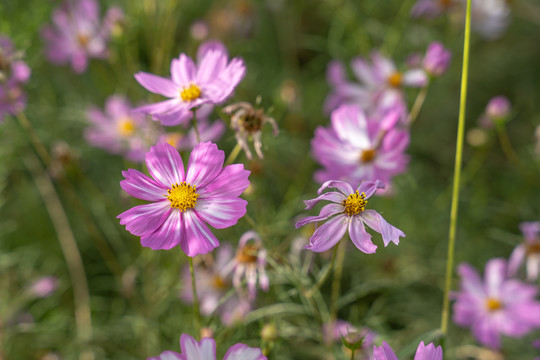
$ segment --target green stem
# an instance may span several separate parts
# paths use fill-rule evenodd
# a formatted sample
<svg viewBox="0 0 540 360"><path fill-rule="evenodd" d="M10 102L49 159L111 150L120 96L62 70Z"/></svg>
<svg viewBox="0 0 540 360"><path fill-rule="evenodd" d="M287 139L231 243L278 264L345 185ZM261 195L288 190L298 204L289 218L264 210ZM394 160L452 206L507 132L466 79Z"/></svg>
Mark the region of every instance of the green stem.
<svg viewBox="0 0 540 360"><path fill-rule="evenodd" d="M226 160L225 165L229 165L233 163L239 154L241 150L241 146L237 143Z"/></svg>
<svg viewBox="0 0 540 360"><path fill-rule="evenodd" d="M456 149L455 163L453 185L453 192L451 208L449 234L446 273L441 324L441 330L443 337L447 336L449 313L449 296L452 280L452 276L454 263L455 243L459 197L464 134L465 124L465 115L468 75L470 40L471 16L471 0L467 0L467 7L465 27L464 44L463 62L461 86L460 103Z"/></svg>
<svg viewBox="0 0 540 360"><path fill-rule="evenodd" d="M51 162L51 158L47 150L37 135L29 120L23 112L17 112L16 118L21 126L23 127L28 134L31 142L43 163L47 166L49 166Z"/></svg>
<svg viewBox="0 0 540 360"><path fill-rule="evenodd" d="M351 351L351 355L350 360L354 360L355 358L354 357L355 353L355 349L352 349Z"/></svg>
<svg viewBox="0 0 540 360"><path fill-rule="evenodd" d="M341 278L342 276L344 259L346 243L342 240L336 246L337 248L336 261L334 274L332 282L332 287L330 309L330 322L334 327L337 318L338 306L338 301L340 293L341 285Z"/></svg>
<svg viewBox="0 0 540 360"><path fill-rule="evenodd" d="M327 268L326 268L324 273L317 282L305 295L305 297L309 299L313 296L315 292L319 290L322 285L326 280L333 269L334 267L337 251L338 246L335 246L334 249L332 256L331 261Z"/></svg>
<svg viewBox="0 0 540 360"><path fill-rule="evenodd" d="M194 108L193 113L193 127L195 132L196 138L198 143L202 142L201 141L200 135L198 127L197 118L196 110Z"/></svg>
<svg viewBox="0 0 540 360"><path fill-rule="evenodd" d="M496 127L502 149L506 157L512 162L519 167L520 163L519 158L514 150L512 146L504 125L496 124Z"/></svg>
<svg viewBox="0 0 540 360"><path fill-rule="evenodd" d="M194 320L195 332L197 335L197 337L200 337L201 331L201 317L199 307L199 301L197 291L195 275L193 261L193 257L188 257L189 261L190 272L192 283L193 308L194 316Z"/></svg>
<svg viewBox="0 0 540 360"><path fill-rule="evenodd" d="M428 91L429 85L429 83L421 89L418 94L409 115L409 127L416 120L419 114L424 102Z"/></svg>

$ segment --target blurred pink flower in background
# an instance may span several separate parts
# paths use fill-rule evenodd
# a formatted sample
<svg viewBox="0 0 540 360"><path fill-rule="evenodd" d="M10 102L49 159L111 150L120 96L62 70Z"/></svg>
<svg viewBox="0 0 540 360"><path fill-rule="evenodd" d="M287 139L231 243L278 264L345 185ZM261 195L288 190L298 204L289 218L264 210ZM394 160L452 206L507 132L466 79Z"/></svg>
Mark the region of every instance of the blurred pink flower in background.
<svg viewBox="0 0 540 360"><path fill-rule="evenodd" d="M380 181L370 182L366 181L361 183L355 192L348 183L340 181L326 181L318 191L319 196L311 200L305 200L306 210L309 210L323 200L332 202L323 207L318 216L311 216L296 222L296 229L309 223L322 221L330 219L316 229L305 248L317 252L322 252L328 250L338 243L347 232L354 245L361 251L367 254L375 253L377 247L371 240L371 235L366 232L365 225L382 235L385 248L391 242L399 245L399 237L405 237L404 232L389 224L376 210L366 210L367 201L377 190L385 187ZM339 191L322 192L329 187Z"/></svg>
<svg viewBox="0 0 540 360"><path fill-rule="evenodd" d="M59 283L58 278L54 276L45 276L37 279L29 286L28 290L31 295L38 298L43 298L47 297L51 295L55 292L58 287Z"/></svg>
<svg viewBox="0 0 540 360"><path fill-rule="evenodd" d="M429 75L434 76L439 76L443 74L447 69L450 63L451 58L451 54L449 50L445 49L441 43L437 42L432 42L429 46L427 50L422 64L424 69Z"/></svg>
<svg viewBox="0 0 540 360"><path fill-rule="evenodd" d="M411 11L411 17L423 17L429 19L434 18L444 13L449 11L454 5L458 3L458 0L418 0L413 7Z"/></svg>
<svg viewBox="0 0 540 360"><path fill-rule="evenodd" d="M484 112L481 116L479 120L479 124L484 128L493 128L494 125L498 124L502 124L509 118L511 111L511 104L509 100L505 96L499 95L500 96L493 97L488 103Z"/></svg>
<svg viewBox="0 0 540 360"><path fill-rule="evenodd" d="M511 8L507 0L472 0L471 9L471 27L474 30L484 38L488 40L493 40L499 38L507 28L510 22Z"/></svg>
<svg viewBox="0 0 540 360"><path fill-rule="evenodd" d="M456 324L463 327L470 327L473 335L480 343L495 349L499 349L501 345L500 334L512 337L520 337L535 329L540 327L540 303L535 298L539 289L533 285L525 284L517 279L507 278L507 268L505 259L496 258L488 261L485 268L483 281L475 269L467 264L459 264L458 271L461 278L461 290L451 295L455 301L453 307L453 319Z"/></svg>
<svg viewBox="0 0 540 360"><path fill-rule="evenodd" d="M380 180L384 182L390 182L393 177L405 171L409 160L405 152L409 144L409 131L398 129L395 125L400 118L401 111L388 111L385 116L380 118L366 116L359 106L351 105L344 105L332 112L330 127L318 127L315 131L315 135L311 142L312 153L315 160L325 168L317 171L314 176L316 181L320 183L330 180L340 180L345 181L352 185L364 180Z"/></svg>
<svg viewBox="0 0 540 360"><path fill-rule="evenodd" d="M532 281L538 279L540 272L540 222L524 222L520 224L520 230L522 231L525 242L517 246L513 251L509 258L508 267L509 276L516 276L521 265L525 262L526 266L527 280Z"/></svg>
<svg viewBox="0 0 540 360"><path fill-rule="evenodd" d="M65 64L70 63L73 70L78 73L84 72L87 68L89 58L96 58L103 59L108 56L107 47L112 28L115 22L120 21L123 17L122 11L117 8L110 8L102 25L99 15L99 3L94 0L67 0L52 12L53 25L43 27L41 34L46 43L46 55L49 61L55 64Z"/></svg>
<svg viewBox="0 0 540 360"><path fill-rule="evenodd" d="M419 345L415 354L414 360L443 360L443 351L441 346L436 347L432 342L426 346L422 340ZM376 347L375 345L373 348L373 356L374 360L399 360L395 354L392 349L384 340L382 346Z"/></svg>
<svg viewBox="0 0 540 360"><path fill-rule="evenodd" d="M323 325L322 332L323 338L327 344L328 343L336 342L341 343L343 337L346 342L355 344L361 342L360 347L355 349L355 359L360 359L365 360L372 359L372 349L376 335L374 332L367 328L361 328L359 329L355 327L350 323L346 321L338 319L333 323Z"/></svg>
<svg viewBox="0 0 540 360"><path fill-rule="evenodd" d="M234 164L223 167L225 153L218 149L216 145L210 142L197 144L191 153L186 173L181 157L174 147L166 143L159 143L146 154L146 164L153 179L134 169L122 172L125 179L120 182L121 188L131 196L153 203L137 206L118 215L121 224L132 234L141 237L141 244L154 250L169 249L179 245L189 257L207 253L220 244L206 224L218 229L227 228L237 223L238 219L245 215L247 202L239 197L249 185L249 171L245 170L242 164Z"/></svg>
<svg viewBox="0 0 540 360"><path fill-rule="evenodd" d="M160 121L165 126L172 126L187 122L193 115L191 110L205 104L220 104L232 95L235 88L244 76L246 71L243 60L239 58L233 58L229 63L227 50L220 42L212 41L201 45L197 65L185 54L180 54L179 58L172 60L170 69L171 79L144 72L135 73L135 79L149 91L170 98L164 101L138 108L141 112L151 115Z"/></svg>
<svg viewBox="0 0 540 360"><path fill-rule="evenodd" d="M160 356L148 358L147 360L216 360L216 344L214 339L210 338L204 338L198 342L191 336L186 334L182 334L180 340L181 353L177 353L172 351L164 351ZM267 359L259 348L253 348L241 343L238 343L229 348L222 360L265 360Z"/></svg>
<svg viewBox="0 0 540 360"><path fill-rule="evenodd" d="M0 121L1 123L5 114L9 114L14 115L19 112L24 110L26 103L26 94L21 86L27 83L31 74L31 70L25 62L21 60L22 55L16 51L10 38L4 36L0 36Z"/></svg>

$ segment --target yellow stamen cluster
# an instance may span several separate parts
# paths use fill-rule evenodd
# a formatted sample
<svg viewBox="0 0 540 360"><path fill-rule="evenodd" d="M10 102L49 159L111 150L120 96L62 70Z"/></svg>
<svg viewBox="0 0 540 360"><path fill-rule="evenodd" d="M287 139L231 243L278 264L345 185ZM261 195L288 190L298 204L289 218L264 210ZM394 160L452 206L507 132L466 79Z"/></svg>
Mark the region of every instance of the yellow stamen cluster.
<svg viewBox="0 0 540 360"><path fill-rule="evenodd" d="M118 121L117 127L119 134L126 137L132 135L134 132L136 127L135 124L131 118L125 117L127 118L123 118Z"/></svg>
<svg viewBox="0 0 540 360"><path fill-rule="evenodd" d="M355 215L365 210L365 207L367 203L367 200L365 200L365 194L363 191L360 195L358 190L354 193L349 195L348 198L343 201L342 204L345 208L344 213L350 216Z"/></svg>
<svg viewBox="0 0 540 360"><path fill-rule="evenodd" d="M179 141L182 139L183 136L184 135L178 132L174 132L172 133L168 133L166 136L166 142L171 145L171 146L176 147Z"/></svg>
<svg viewBox="0 0 540 360"><path fill-rule="evenodd" d="M366 149L368 150L363 150L360 156L360 159L362 163L366 163L371 162L374 158L376 154L376 151L373 149Z"/></svg>
<svg viewBox="0 0 540 360"><path fill-rule="evenodd" d="M402 74L399 72L395 72L389 76L388 81L389 85L393 87L400 87L402 83Z"/></svg>
<svg viewBox="0 0 540 360"><path fill-rule="evenodd" d="M180 96L182 100L186 102L195 100L201 96L201 90L198 86L194 84L190 84L190 86L188 87L183 88L180 92Z"/></svg>
<svg viewBox="0 0 540 360"><path fill-rule="evenodd" d="M491 312L501 309L503 306L503 305L499 300L492 298L488 298L485 303L486 308Z"/></svg>
<svg viewBox="0 0 540 360"><path fill-rule="evenodd" d="M171 189L168 189L168 194L167 198L171 203L171 207L177 208L182 212L186 211L186 209L195 207L199 194L196 193L196 187L189 184L184 181L179 184L177 183L173 184Z"/></svg>
<svg viewBox="0 0 540 360"><path fill-rule="evenodd" d="M237 261L241 263L255 263L257 260L258 256L259 246L254 244L248 244L244 246L237 252L236 259Z"/></svg>

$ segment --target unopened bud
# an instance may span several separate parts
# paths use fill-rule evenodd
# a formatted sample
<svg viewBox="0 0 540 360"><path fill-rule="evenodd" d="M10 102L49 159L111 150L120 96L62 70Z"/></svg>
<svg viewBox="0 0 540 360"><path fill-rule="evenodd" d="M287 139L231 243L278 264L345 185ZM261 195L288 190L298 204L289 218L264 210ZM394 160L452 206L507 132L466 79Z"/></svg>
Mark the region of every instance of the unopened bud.
<svg viewBox="0 0 540 360"><path fill-rule="evenodd" d="M261 339L266 342L274 342L278 339L279 333L278 335L278 330L275 324L270 323L264 325L261 331Z"/></svg>

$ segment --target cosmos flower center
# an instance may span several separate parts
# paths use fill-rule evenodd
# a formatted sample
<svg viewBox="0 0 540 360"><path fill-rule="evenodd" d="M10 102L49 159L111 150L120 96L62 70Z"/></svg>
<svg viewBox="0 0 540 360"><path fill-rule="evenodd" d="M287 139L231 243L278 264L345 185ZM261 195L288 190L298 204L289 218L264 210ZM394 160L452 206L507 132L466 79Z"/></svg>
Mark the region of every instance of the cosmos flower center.
<svg viewBox="0 0 540 360"><path fill-rule="evenodd" d="M363 150L360 156L360 159L362 163L366 163L371 162L374 158L376 154L376 151L373 149L365 149L367 150Z"/></svg>
<svg viewBox="0 0 540 360"><path fill-rule="evenodd" d="M402 74L399 72L393 72L388 78L388 82L390 86L395 87L400 87L402 83Z"/></svg>
<svg viewBox="0 0 540 360"><path fill-rule="evenodd" d="M255 244L248 244L244 246L237 252L236 259L239 263L251 264L249 263L254 263L257 261L258 257L259 246Z"/></svg>
<svg viewBox="0 0 540 360"><path fill-rule="evenodd" d="M225 280L220 276L215 274L212 280L213 286L217 289L225 289L227 288L227 284Z"/></svg>
<svg viewBox="0 0 540 360"><path fill-rule="evenodd" d="M530 243L526 244L526 251L528 255L536 254L540 254L540 241L532 243Z"/></svg>
<svg viewBox="0 0 540 360"><path fill-rule="evenodd" d="M485 303L485 305L488 311L493 312L502 308L503 306L503 305L499 300L492 298L488 298Z"/></svg>
<svg viewBox="0 0 540 360"><path fill-rule="evenodd" d="M186 102L195 100L201 96L201 89L196 85L192 83L188 86L190 87L184 87L180 92L180 96L182 100Z"/></svg>
<svg viewBox="0 0 540 360"><path fill-rule="evenodd" d="M171 203L171 207L178 208L182 212L186 211L186 209L195 207L199 194L196 193L196 187L184 181L180 184L176 183L172 185L172 188L167 190L168 193L167 198Z"/></svg>
<svg viewBox="0 0 540 360"><path fill-rule="evenodd" d="M136 128L135 124L131 118L127 117L120 119L117 126L119 134L123 136L129 136L133 134Z"/></svg>
<svg viewBox="0 0 540 360"><path fill-rule="evenodd" d="M76 38L77 38L77 42L83 47L86 47L88 45L89 41L89 37L83 34L79 33Z"/></svg>
<svg viewBox="0 0 540 360"><path fill-rule="evenodd" d="M344 213L351 216L355 215L365 210L365 207L367 203L367 200L365 200L365 193L363 192L360 194L358 190L354 193L349 195L342 203L345 208Z"/></svg>
<svg viewBox="0 0 540 360"><path fill-rule="evenodd" d="M176 148L176 147L178 143L182 138L184 136L180 133L178 132L174 132L172 133L168 133L166 136L166 142L172 146Z"/></svg>

